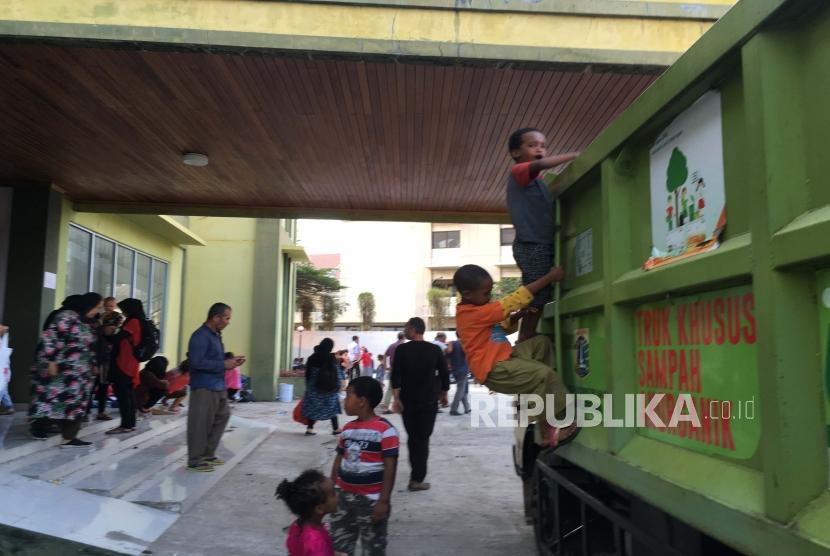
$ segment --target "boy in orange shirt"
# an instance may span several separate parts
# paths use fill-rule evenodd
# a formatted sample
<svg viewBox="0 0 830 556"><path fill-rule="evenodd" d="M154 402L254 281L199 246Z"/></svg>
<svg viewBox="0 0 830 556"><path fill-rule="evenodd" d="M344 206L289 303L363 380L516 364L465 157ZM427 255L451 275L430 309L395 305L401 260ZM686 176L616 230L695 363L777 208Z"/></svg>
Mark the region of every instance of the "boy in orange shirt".
<svg viewBox="0 0 830 556"><path fill-rule="evenodd" d="M554 394L554 414L561 419L565 409L567 393L560 377L554 370L554 353L551 341L545 336L535 336L512 347L506 336L516 330L516 323L533 300L535 294L553 282L562 280L564 273L560 267L552 268L540 278L522 287L499 301L491 301L493 281L486 270L476 265L465 265L458 269L453 278L454 284L462 298L456 309L457 334L466 352L468 365L476 379L482 384L494 391L507 394L536 394L546 401L546 395ZM554 427L543 418L539 421L543 442L551 447L561 446L573 440L579 430L575 423L562 427Z"/></svg>

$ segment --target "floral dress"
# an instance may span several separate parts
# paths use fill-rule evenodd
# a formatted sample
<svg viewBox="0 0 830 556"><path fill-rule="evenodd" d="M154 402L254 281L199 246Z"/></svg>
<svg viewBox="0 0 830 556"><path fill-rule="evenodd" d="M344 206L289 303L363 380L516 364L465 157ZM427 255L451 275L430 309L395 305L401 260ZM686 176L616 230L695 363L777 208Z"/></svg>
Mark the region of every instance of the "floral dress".
<svg viewBox="0 0 830 556"><path fill-rule="evenodd" d="M316 388L317 380L320 370L318 367L311 367L306 370L307 375L306 380L306 390L303 401L302 412L302 416L315 421L327 420L340 414L341 410L339 399L339 388L333 392L322 392Z"/></svg>
<svg viewBox="0 0 830 556"><path fill-rule="evenodd" d="M88 324L84 323L76 312L69 310L62 310L41 334L38 346L36 363L32 370L32 401L28 415L33 418L42 418L80 420L85 414L86 404L93 378L92 368L95 362L93 350L96 334ZM59 372L53 377L48 372L48 362L57 362Z"/></svg>

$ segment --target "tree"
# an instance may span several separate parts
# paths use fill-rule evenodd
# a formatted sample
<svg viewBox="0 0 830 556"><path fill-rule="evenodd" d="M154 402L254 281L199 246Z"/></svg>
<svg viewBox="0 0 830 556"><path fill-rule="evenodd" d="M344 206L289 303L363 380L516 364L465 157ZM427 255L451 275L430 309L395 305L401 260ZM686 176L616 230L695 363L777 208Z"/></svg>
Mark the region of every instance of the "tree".
<svg viewBox="0 0 830 556"><path fill-rule="evenodd" d="M521 278L517 277L504 277L494 284L493 293L494 298L498 299L502 298L518 289L522 285Z"/></svg>
<svg viewBox="0 0 830 556"><path fill-rule="evenodd" d="M667 169L666 185L668 193L674 193L674 216L678 226L680 221L680 210L678 197L681 186L685 183L688 177L687 157L676 146L672 151Z"/></svg>
<svg viewBox="0 0 830 556"><path fill-rule="evenodd" d="M451 293L447 288L434 287L428 290L427 295L429 305L432 318L432 328L439 330L444 329L445 323L447 316L447 303Z"/></svg>
<svg viewBox="0 0 830 556"><path fill-rule="evenodd" d="M321 299L322 324L320 328L322 330L333 330L337 317L344 313L348 305L341 300L336 294L324 294Z"/></svg>
<svg viewBox="0 0 830 556"><path fill-rule="evenodd" d="M296 304L301 313L302 323L306 329L311 329L311 314L320 303L324 296L335 294L345 288L333 274L331 269L318 269L310 264L302 264L297 267L296 282Z"/></svg>
<svg viewBox="0 0 830 556"><path fill-rule="evenodd" d="M363 330L369 330L374 322L375 314L375 302L374 295L370 292L363 292L358 295L358 302L362 320Z"/></svg>

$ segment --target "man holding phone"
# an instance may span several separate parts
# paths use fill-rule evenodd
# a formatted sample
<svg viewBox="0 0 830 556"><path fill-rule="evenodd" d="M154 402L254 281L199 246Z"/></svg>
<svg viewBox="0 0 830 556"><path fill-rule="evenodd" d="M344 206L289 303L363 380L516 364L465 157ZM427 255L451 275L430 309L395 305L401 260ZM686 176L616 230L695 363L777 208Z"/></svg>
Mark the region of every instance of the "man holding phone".
<svg viewBox="0 0 830 556"><path fill-rule="evenodd" d="M244 355L225 360L225 350L222 342L221 333L230 323L232 308L225 303L214 303L209 310L206 322L192 334L189 342L187 358L190 369L190 403L187 426L188 460L187 469L191 471L204 472L212 472L215 465L223 465L224 461L217 457L215 453L230 416L230 412L225 384L225 371L241 366L245 361Z"/></svg>

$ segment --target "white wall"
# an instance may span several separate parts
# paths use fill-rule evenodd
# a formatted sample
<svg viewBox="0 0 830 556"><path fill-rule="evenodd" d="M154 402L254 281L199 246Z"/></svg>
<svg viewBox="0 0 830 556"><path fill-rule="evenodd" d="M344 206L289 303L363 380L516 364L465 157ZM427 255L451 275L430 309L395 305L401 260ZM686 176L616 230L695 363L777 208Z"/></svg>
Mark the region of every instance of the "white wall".
<svg viewBox="0 0 830 556"><path fill-rule="evenodd" d="M360 339L360 344L367 347L377 362L376 355L385 353L389 345L396 341L398 332L392 331L362 331L358 332L350 331L304 331L302 335L302 344L299 352L301 357L307 358L313 351L314 346L327 337L334 341L334 351L345 349L351 341L352 336L357 335ZM300 333L295 330L293 340L294 350L292 354L292 359L297 356L300 345ZM427 331L424 336L426 340L431 341L435 338L436 331ZM448 342L457 338L454 331L446 331Z"/></svg>

